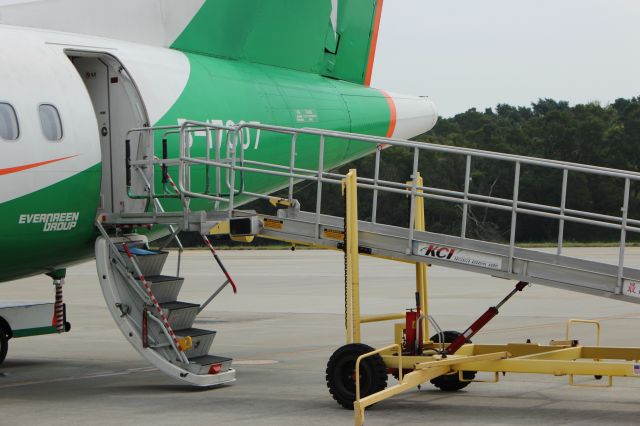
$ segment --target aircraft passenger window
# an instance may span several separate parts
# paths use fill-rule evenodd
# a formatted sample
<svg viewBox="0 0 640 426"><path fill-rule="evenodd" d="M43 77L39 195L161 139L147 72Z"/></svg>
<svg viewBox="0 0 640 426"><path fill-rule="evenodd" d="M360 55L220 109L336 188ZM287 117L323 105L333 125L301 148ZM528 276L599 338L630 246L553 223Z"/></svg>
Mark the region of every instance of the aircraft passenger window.
<svg viewBox="0 0 640 426"><path fill-rule="evenodd" d="M9 140L17 140L19 136L19 127L16 113L14 108L10 104L6 103L0 103L0 139Z"/></svg>
<svg viewBox="0 0 640 426"><path fill-rule="evenodd" d="M43 132L47 140L52 141L58 141L62 139L63 134L60 116L55 106L48 104L42 104L39 108L39 113Z"/></svg>

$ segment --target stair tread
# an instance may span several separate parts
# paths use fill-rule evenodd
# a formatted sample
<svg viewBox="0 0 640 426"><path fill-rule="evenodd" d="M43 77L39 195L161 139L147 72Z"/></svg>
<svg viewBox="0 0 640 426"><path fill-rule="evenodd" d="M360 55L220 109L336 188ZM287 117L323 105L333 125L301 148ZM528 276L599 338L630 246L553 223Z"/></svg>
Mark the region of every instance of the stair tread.
<svg viewBox="0 0 640 426"><path fill-rule="evenodd" d="M216 334L216 331L212 330L201 329L195 328L185 328L187 329L174 330L175 334L178 336L187 336L194 337L207 335L212 334Z"/></svg>
<svg viewBox="0 0 640 426"><path fill-rule="evenodd" d="M178 301L174 301L172 302L168 302L160 303L160 306L164 309L175 310L179 309L190 308L198 307L201 305L192 303Z"/></svg>
<svg viewBox="0 0 640 426"><path fill-rule="evenodd" d="M232 358L224 357L213 355L206 355L192 358L188 361L196 363L200 365L207 365L219 363L223 363L232 361Z"/></svg>
<svg viewBox="0 0 640 426"><path fill-rule="evenodd" d="M163 275L154 275L152 276L145 276L146 281L153 283L164 282L173 281L184 280L184 278L180 277L171 276Z"/></svg>

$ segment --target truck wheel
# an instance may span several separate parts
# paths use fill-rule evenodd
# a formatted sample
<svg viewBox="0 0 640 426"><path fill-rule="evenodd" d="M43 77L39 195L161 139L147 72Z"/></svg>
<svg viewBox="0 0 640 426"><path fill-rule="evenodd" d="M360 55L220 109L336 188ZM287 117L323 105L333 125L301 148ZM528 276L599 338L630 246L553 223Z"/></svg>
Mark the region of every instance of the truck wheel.
<svg viewBox="0 0 640 426"><path fill-rule="evenodd" d="M442 391L452 392L460 390L464 388L470 384L471 382L461 381L457 372L446 375L443 375L433 379L430 382ZM461 333L454 331L444 331L443 333L444 343L452 343ZM476 372L470 371L466 371L462 373L465 380L471 380L475 378ZM435 343L440 343L440 335L436 334L430 338Z"/></svg>
<svg viewBox="0 0 640 426"><path fill-rule="evenodd" d="M8 349L8 337L5 332L1 327L0 329L0 365L3 363L6 357Z"/></svg>
<svg viewBox="0 0 640 426"><path fill-rule="evenodd" d="M367 345L356 343L343 346L336 350L327 363L326 376L327 385L332 396L342 407L353 410L353 404L356 398L355 366L357 358L362 355L373 351L374 349ZM360 364L360 397L367 396L385 389L387 385L387 375L386 366L381 356L377 354L362 360Z"/></svg>

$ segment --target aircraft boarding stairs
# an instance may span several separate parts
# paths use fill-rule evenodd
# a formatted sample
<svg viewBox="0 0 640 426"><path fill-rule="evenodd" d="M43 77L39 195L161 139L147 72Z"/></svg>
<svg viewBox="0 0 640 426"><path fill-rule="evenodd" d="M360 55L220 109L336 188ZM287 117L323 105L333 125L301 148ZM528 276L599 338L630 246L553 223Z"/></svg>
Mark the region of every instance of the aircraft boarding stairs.
<svg viewBox="0 0 640 426"><path fill-rule="evenodd" d="M231 367L232 359L208 354L217 332L193 327L198 315L207 305L229 282L224 283L217 293L202 305L180 301L179 297L184 281L182 277L162 274L165 262L169 253L162 250L150 250L145 236L134 234L110 237L100 223L99 228L104 235L96 241L96 257L101 286L108 308L118 326L134 348L153 365L166 374L182 381L199 386L210 386L235 381L235 372Z"/></svg>
<svg viewBox="0 0 640 426"><path fill-rule="evenodd" d="M640 299L640 269L628 267L625 253L627 232L640 233L640 221L629 216L631 186L640 180L640 173L537 158L333 131L289 128L257 124L225 126L187 120L182 125L135 129L129 132L129 137L148 141L154 154L127 159L129 197L148 200L149 211L103 214L99 225L113 229L152 225L169 227L172 238L181 230L197 231L203 234L225 234L249 240L256 236L338 250L345 246L345 218L323 214L323 199L326 187L342 185L346 175L328 171L331 152L345 145L376 155L371 175L357 177L357 189L372 193L368 218L358 220L359 250L362 254L410 262L420 262L478 273L511 280L544 285L638 303ZM134 268L126 265L116 244L122 242L106 234L97 244L98 270L111 283L103 289L112 314L131 343L153 363L172 376L198 384L216 384L202 374L210 363L191 363L206 354L212 336L207 333L205 348L191 355L169 341L170 330L149 314L149 348L143 349L140 335L143 304L135 303L122 310L123 299L144 298L140 286L133 285ZM564 227L569 222L618 231L620 239L618 262L613 264L564 256ZM612 179L619 184L622 203L619 216L568 208L569 180L579 175ZM419 198L458 205L461 212L460 235L446 235L417 229L415 207ZM558 242L555 253L517 247L516 238L518 218L527 215L549 219L558 222ZM459 156L464 188L459 190L425 185L421 178L420 158L426 154ZM467 227L473 207L506 212L511 218L508 243L499 243L468 238ZM493 162L512 165L513 191L510 198L474 192L472 179L474 165ZM523 201L520 179L525 168L561 176L560 198L556 206ZM413 169L400 181L385 180L379 165L387 147L403 147L413 154ZM383 194L406 196L408 208L390 207L409 217L409 227L401 227L378 223L377 216ZM272 144L287 156L267 162L254 158L254 148L245 143L252 133L261 139L260 145ZM294 185L305 181L317 189L315 206L306 212L294 198ZM255 199L268 200L278 211L243 210L242 206ZM175 301L181 279L165 278L173 290L161 300L166 303ZM198 305L185 305L189 318L173 328L190 329ZM181 207L165 212L161 202L168 198ZM197 339L197 332L178 330L177 335ZM153 287L161 288L163 279L149 278ZM274 198L273 193L288 188L288 195ZM142 186L146 189L135 195L130 188ZM174 309L168 309L170 322ZM169 156L173 148L178 155Z"/></svg>

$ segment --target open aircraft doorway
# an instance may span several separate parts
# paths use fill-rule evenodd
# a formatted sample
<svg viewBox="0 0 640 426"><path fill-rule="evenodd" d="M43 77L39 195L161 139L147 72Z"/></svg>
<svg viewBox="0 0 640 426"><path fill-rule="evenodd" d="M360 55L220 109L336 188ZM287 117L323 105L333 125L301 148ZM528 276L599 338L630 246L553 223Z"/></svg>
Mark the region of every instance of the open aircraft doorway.
<svg viewBox="0 0 640 426"><path fill-rule="evenodd" d="M82 79L92 102L100 134L102 165L101 201L98 212L141 212L146 210L146 200L130 199L127 195L126 170L126 145L127 133L130 129L148 126L148 118L145 106L133 79L118 59L110 54L99 52L86 52L67 50L66 53ZM142 142L143 133L131 140L131 150L138 153L138 158L143 158L146 154L138 151L145 148ZM137 177L133 177L134 191L143 192L143 181Z"/></svg>

